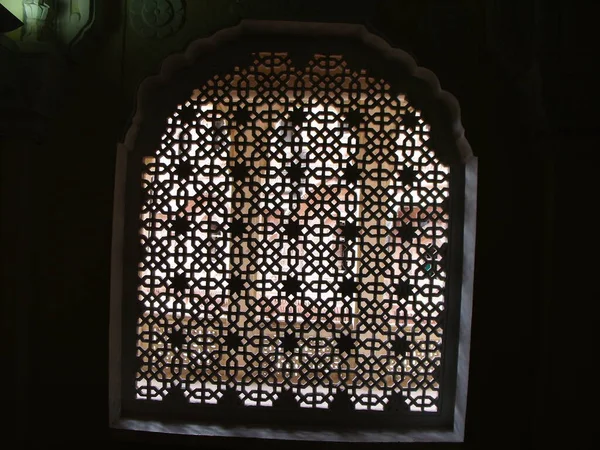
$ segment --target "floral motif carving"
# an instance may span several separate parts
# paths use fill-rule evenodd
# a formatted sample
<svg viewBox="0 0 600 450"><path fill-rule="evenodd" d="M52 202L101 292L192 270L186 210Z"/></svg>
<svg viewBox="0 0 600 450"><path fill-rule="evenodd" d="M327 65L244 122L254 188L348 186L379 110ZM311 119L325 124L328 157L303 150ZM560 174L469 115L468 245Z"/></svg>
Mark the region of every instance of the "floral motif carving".
<svg viewBox="0 0 600 450"><path fill-rule="evenodd" d="M132 0L129 7L130 23L134 30L144 37L149 38L164 38L175 34L183 25L185 13L185 6L183 0Z"/></svg>

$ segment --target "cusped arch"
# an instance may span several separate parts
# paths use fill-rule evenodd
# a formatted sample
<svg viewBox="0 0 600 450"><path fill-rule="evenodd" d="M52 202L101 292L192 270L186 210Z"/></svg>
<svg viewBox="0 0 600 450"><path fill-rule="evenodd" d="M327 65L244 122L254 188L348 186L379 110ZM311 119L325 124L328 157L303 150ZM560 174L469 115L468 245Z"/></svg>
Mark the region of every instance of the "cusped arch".
<svg viewBox="0 0 600 450"><path fill-rule="evenodd" d="M368 56L356 64L368 69L371 76L381 76L395 89L406 94L423 113L432 127L433 147L443 162L466 162L474 156L465 135L460 116L460 107L455 97L442 89L439 81L433 72L418 65L412 56L400 49L392 47L382 38L369 32L364 26L351 24L332 24L242 20L239 25L221 30L211 36L193 41L183 53L171 55L164 60L159 74L149 77L142 82L138 91L136 110L123 142L128 151L141 147L139 140L156 139L156 118L168 116L174 104L184 102L203 79L232 68L247 61L251 51L267 49L289 51L293 43L297 48L290 53L299 59L308 60L311 51L322 52L329 48L335 51L343 50L346 57L351 53Z"/></svg>

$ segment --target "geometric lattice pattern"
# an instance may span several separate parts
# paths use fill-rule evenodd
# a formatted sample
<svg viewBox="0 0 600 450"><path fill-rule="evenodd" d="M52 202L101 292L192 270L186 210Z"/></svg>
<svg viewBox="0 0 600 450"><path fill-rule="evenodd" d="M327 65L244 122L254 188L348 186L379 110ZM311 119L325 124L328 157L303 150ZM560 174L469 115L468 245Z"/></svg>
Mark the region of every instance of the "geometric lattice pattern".
<svg viewBox="0 0 600 450"><path fill-rule="evenodd" d="M429 145L430 127L404 94L393 91L385 81L349 68L341 55L316 55L296 67L286 53L255 53L251 64L211 78L166 118L160 147L143 160L138 293L136 396L140 399L180 403L344 410L431 412L439 411L446 291L445 263L449 224L449 168L438 160Z"/></svg>

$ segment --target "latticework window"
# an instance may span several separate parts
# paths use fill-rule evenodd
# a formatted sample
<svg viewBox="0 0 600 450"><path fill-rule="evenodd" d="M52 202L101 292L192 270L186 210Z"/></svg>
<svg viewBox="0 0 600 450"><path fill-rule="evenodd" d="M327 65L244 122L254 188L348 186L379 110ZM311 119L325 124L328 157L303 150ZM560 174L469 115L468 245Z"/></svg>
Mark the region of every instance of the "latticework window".
<svg viewBox="0 0 600 450"><path fill-rule="evenodd" d="M188 83L187 94L163 103L164 114L153 117L152 130L129 169L125 245L129 250L124 269L123 405L127 412L196 420L297 425L318 423L330 427L436 425L451 416L456 387L459 306L462 281L465 167L436 150L435 126L406 90L350 60L341 51L306 52L298 59L294 52L251 49L238 62Z"/></svg>

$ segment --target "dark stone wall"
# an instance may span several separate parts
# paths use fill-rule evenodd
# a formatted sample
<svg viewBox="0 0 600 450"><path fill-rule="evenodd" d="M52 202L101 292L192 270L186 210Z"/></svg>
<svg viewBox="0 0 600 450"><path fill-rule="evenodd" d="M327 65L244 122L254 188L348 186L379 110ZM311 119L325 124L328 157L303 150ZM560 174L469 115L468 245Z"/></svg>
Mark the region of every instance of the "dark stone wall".
<svg viewBox="0 0 600 450"><path fill-rule="evenodd" d="M466 134L479 161L478 224L470 381L465 444L440 445L444 448L543 448L555 443L585 449L591 441L591 417L585 409L598 380L592 368L592 306L597 300L594 257L597 253L594 171L600 131L597 112L600 99L589 64L598 52L591 15L574 2L545 2L532 0L362 1L188 0L181 27L164 38L144 38L134 26L130 7L125 1L97 2L98 15L82 53L35 56L19 52L3 70L35 70L49 65L52 76L42 76L22 85L26 96L16 104L1 106L3 301L3 364L8 401L2 404L13 422L3 436L21 443L112 448L174 448L158 435L151 443L126 440L109 432L107 424L108 372L108 317L112 202L116 145L122 139L135 107L135 94L140 81L157 72L166 55L184 50L189 42L247 18L362 23L436 73L443 88L458 97ZM235 441L207 442L207 449L264 444Z"/></svg>

